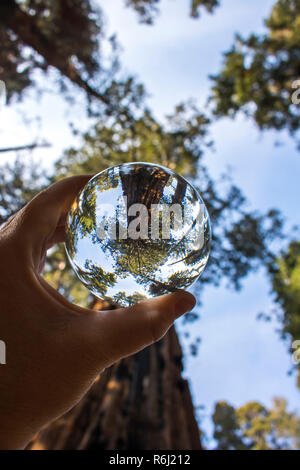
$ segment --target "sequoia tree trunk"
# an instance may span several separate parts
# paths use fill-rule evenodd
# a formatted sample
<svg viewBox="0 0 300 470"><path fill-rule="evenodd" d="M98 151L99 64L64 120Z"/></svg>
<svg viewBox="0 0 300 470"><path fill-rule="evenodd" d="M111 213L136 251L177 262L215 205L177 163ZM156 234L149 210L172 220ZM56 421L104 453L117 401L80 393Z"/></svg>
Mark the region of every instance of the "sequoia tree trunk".
<svg viewBox="0 0 300 470"><path fill-rule="evenodd" d="M201 450L199 429L194 414L194 410L187 380L182 377L182 351L174 326L162 340L132 357L127 358L114 365L101 374L85 397L71 411L51 424L34 439L28 447L33 450L60 450L64 449L79 450L87 449L104 450Z"/></svg>

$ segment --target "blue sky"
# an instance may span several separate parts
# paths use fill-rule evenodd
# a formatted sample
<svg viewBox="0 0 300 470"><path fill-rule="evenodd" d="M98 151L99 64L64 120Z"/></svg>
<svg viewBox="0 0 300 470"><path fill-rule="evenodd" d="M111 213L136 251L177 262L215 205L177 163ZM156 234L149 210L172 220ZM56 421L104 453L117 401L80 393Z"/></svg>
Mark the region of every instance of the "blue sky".
<svg viewBox="0 0 300 470"><path fill-rule="evenodd" d="M193 325L193 335L202 337L198 357L186 359L185 374L189 377L195 405L206 405L204 428L211 433L210 418L214 403L219 400L226 400L237 406L251 400L258 400L270 406L272 396L286 396L292 409L300 408L300 395L295 385L295 377L288 377L287 373L292 364L286 345L279 339L275 323L257 322L256 317L260 311L270 312L272 305L268 280L262 271L245 279L242 292L237 293L224 287L206 289L202 301L201 320ZM156 116L160 118L172 111L175 104L193 96L204 109L210 86L208 75L218 72L222 59L221 53L230 47L235 32L239 32L246 36L250 32L263 30L263 20L268 14L274 1L268 0L255 0L240 2L233 0L221 0L222 5L213 16L203 13L199 21L188 17L189 0L162 0L161 12L153 27L138 24L135 13L123 7L124 2L119 0L104 2L108 32L116 32L123 49L122 59L127 71L137 74L150 93L149 102ZM230 165L235 183L239 185L249 200L249 207L263 211L275 206L283 212L288 228L298 223L300 156L296 151L294 142L284 133L277 135L272 132L260 134L253 124L241 117L234 121L223 119L211 126L211 135L215 143L215 152L208 151L205 160L212 174L216 177ZM39 132L53 144L51 149L41 151L34 156L49 164L58 158L64 148L74 141L67 125L69 117L65 111L65 104L59 97L46 96L37 104L30 95L24 105L4 109L0 115L0 132L1 146L30 142ZM27 108L29 114L36 112L39 108L42 112L42 125L25 126L16 109ZM274 142L280 138L284 145L275 148Z"/></svg>

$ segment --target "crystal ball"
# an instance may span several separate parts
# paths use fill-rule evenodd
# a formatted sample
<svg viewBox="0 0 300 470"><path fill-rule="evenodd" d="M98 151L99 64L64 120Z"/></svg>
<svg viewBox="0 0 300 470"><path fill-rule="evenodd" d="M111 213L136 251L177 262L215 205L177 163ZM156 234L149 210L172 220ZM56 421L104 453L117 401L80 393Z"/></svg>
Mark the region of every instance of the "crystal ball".
<svg viewBox="0 0 300 470"><path fill-rule="evenodd" d="M72 267L80 280L92 294L102 299L121 306L127 306L152 297L172 292L188 287L195 282L206 266L209 256L211 236L210 219L204 203L198 191L184 178L170 170L161 166L147 163L129 163L111 167L94 176L77 196L68 214L66 224L66 251Z"/></svg>

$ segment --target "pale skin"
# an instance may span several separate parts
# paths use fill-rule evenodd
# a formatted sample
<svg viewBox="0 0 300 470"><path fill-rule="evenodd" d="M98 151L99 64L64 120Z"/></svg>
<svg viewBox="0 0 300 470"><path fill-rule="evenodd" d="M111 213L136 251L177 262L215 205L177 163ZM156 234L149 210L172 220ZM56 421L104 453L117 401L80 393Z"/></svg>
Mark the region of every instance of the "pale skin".
<svg viewBox="0 0 300 470"><path fill-rule="evenodd" d="M1 293L0 322L0 339L6 343L6 365L0 365L0 449L22 449L41 428L73 407L86 393L99 373L120 359L133 354L163 337L176 319L194 307L195 299L190 293L182 291L152 299L127 308L97 312L74 305L65 299L47 283L40 274L47 250L56 243L65 239L64 224L66 215L76 195L93 175L84 175L65 179L51 186L39 194L10 220L0 232L0 289Z"/></svg>

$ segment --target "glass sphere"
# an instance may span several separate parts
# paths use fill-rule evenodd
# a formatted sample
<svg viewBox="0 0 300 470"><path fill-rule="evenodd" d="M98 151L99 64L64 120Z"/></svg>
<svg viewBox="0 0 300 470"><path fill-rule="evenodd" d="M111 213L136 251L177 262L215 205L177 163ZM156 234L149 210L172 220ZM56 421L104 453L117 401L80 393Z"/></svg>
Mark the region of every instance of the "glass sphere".
<svg viewBox="0 0 300 470"><path fill-rule="evenodd" d="M209 256L211 233L209 216L204 203L196 189L182 177L170 170L161 166L145 163L128 163L108 168L92 178L76 198L67 217L66 228L66 251L71 264L78 277L91 293L100 298L124 306L130 305L148 298L186 288L195 282L205 267Z"/></svg>

